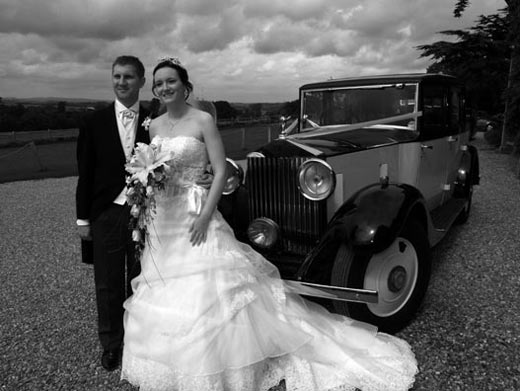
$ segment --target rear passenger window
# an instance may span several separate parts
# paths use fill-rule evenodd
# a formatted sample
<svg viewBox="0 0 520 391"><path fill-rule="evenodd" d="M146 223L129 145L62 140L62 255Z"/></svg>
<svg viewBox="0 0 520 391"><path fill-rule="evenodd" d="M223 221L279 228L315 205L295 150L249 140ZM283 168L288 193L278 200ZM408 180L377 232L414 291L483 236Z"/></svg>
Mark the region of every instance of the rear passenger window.
<svg viewBox="0 0 520 391"><path fill-rule="evenodd" d="M446 89L442 86L424 86L423 93L423 103L422 107L423 111L421 135L423 139L430 139L441 138L447 134L447 120Z"/></svg>
<svg viewBox="0 0 520 391"><path fill-rule="evenodd" d="M455 87L451 87L449 94L448 106L449 114L449 134L456 134L461 132L460 126L461 112L462 109L460 99L460 90Z"/></svg>

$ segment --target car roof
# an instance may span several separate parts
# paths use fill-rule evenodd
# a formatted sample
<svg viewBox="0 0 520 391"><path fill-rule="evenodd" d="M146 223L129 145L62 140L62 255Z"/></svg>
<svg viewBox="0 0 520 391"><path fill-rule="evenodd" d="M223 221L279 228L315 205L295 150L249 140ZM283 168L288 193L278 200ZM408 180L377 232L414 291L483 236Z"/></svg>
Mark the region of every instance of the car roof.
<svg viewBox="0 0 520 391"><path fill-rule="evenodd" d="M407 74L399 74L379 75L331 79L320 82L306 84L300 87L300 89L316 89L332 87L344 87L362 85L370 85L394 83L410 83L424 81L440 82L441 81L445 82L447 81L454 84L459 84L456 78L450 75L445 74L423 73L409 73Z"/></svg>

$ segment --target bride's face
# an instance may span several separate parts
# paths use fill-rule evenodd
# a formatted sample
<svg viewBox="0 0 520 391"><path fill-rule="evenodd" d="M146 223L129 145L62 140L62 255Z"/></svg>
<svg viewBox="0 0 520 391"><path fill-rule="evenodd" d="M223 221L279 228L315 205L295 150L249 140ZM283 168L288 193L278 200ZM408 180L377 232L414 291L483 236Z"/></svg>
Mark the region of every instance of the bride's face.
<svg viewBox="0 0 520 391"><path fill-rule="evenodd" d="M161 100L165 104L172 102L185 100L186 89L179 76L177 70L169 67L164 67L157 70L154 76L154 86L153 88L154 92Z"/></svg>

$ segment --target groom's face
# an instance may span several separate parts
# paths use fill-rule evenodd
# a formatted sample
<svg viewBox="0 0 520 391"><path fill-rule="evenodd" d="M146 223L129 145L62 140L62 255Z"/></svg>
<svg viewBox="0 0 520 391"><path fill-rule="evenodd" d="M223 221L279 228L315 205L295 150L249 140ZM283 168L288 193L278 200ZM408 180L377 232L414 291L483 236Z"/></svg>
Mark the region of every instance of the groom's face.
<svg viewBox="0 0 520 391"><path fill-rule="evenodd" d="M121 65L117 64L113 66L112 75L112 81L114 92L118 100L126 106L128 107L134 104L139 99L139 92L145 82L145 78L140 78L133 65Z"/></svg>

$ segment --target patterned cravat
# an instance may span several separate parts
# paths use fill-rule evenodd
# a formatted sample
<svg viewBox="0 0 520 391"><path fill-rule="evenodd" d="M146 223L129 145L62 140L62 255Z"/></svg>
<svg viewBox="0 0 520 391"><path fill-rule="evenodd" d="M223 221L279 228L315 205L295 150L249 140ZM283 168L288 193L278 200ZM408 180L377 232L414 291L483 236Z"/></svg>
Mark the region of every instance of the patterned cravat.
<svg viewBox="0 0 520 391"><path fill-rule="evenodd" d="M129 109L125 109L127 110L122 111L122 116L121 121L123 125L124 129L122 136L121 134L121 139L124 151L128 160L130 158L132 153L134 140L134 120L138 114L134 111Z"/></svg>
<svg viewBox="0 0 520 391"><path fill-rule="evenodd" d="M125 128L127 128L133 121L136 115L136 114L133 110L127 109L129 110L124 110L122 113L122 122Z"/></svg>

